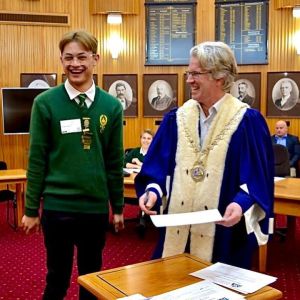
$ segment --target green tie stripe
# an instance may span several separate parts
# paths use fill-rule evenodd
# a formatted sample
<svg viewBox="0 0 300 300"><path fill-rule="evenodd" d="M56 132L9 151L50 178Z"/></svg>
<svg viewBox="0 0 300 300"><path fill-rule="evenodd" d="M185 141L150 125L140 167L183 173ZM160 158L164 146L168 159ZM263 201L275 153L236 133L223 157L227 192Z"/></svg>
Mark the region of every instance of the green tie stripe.
<svg viewBox="0 0 300 300"><path fill-rule="evenodd" d="M86 107L87 107L85 100L87 96L86 94L82 93L78 95L79 105L81 108Z"/></svg>

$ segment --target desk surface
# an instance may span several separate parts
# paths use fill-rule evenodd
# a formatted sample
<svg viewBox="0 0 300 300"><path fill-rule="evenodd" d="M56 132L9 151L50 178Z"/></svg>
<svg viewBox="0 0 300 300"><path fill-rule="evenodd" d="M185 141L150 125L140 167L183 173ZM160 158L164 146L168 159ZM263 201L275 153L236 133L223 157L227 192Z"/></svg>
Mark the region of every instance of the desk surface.
<svg viewBox="0 0 300 300"><path fill-rule="evenodd" d="M274 191L275 198L283 198L292 200L296 200L300 201L300 178L285 178L285 179L277 181L275 184L275 193Z"/></svg>
<svg viewBox="0 0 300 300"><path fill-rule="evenodd" d="M124 184L129 185L134 185L134 178L135 178L137 174L136 173L132 173L132 174L129 175L131 176L124 177Z"/></svg>
<svg viewBox="0 0 300 300"><path fill-rule="evenodd" d="M0 183L4 182L5 183L9 183L10 181L15 182L16 180L25 181L26 181L26 170L22 169L9 169L7 170L0 170Z"/></svg>
<svg viewBox="0 0 300 300"><path fill-rule="evenodd" d="M201 279L188 275L190 273L211 265L194 256L187 254L182 254L166 258L149 261L95 273L87 274L79 277L78 282L93 294L101 299L111 300L138 293L143 295L149 297L166 292L194 283L201 281ZM281 299L282 293L278 290L267 286L255 293L247 295L246 299L256 300L273 299Z"/></svg>

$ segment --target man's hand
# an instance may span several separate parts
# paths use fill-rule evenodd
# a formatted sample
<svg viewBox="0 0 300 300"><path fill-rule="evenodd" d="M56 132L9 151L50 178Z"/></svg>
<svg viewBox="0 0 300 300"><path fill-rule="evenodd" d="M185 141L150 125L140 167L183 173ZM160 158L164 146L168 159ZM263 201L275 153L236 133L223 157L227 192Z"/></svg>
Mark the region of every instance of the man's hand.
<svg viewBox="0 0 300 300"><path fill-rule="evenodd" d="M132 161L132 163L137 165L138 166L142 166L142 162L137 158L133 158Z"/></svg>
<svg viewBox="0 0 300 300"><path fill-rule="evenodd" d="M113 218L114 229L116 233L120 230L123 230L124 228L124 221L123 214L115 214L114 213Z"/></svg>
<svg viewBox="0 0 300 300"><path fill-rule="evenodd" d="M227 207L224 214L223 219L222 221L221 221L215 223L218 224L222 225L226 227L230 227L238 223L241 219L243 215L242 209L240 205L234 202L231 202Z"/></svg>
<svg viewBox="0 0 300 300"><path fill-rule="evenodd" d="M21 221L23 229L27 235L28 234L31 232L38 232L40 229L40 218L38 217L29 217L25 215L22 217L22 221Z"/></svg>
<svg viewBox="0 0 300 300"><path fill-rule="evenodd" d="M147 214L149 215L153 215L158 213L155 211L151 211L151 209L155 204L157 200L157 196L154 192L150 191L148 191L142 195L139 199L139 205L142 211Z"/></svg>

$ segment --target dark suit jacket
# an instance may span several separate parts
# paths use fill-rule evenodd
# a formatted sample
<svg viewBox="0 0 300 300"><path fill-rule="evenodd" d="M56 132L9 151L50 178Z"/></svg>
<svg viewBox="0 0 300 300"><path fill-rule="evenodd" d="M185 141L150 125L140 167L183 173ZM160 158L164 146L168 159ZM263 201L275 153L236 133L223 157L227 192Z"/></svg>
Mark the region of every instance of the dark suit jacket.
<svg viewBox="0 0 300 300"><path fill-rule="evenodd" d="M250 106L252 106L254 102L254 97L252 97L248 94L242 99L241 100L242 102L248 104Z"/></svg>
<svg viewBox="0 0 300 300"><path fill-rule="evenodd" d="M298 137L293 135L287 134L286 141L286 146L288 150L289 154L290 164L291 167L297 167L297 162L300 158L299 147L299 139ZM275 135L274 135L270 138L272 138L272 143L275 144L277 143Z"/></svg>
<svg viewBox="0 0 300 300"><path fill-rule="evenodd" d="M275 105L280 109L289 109L293 107L296 103L297 99L294 99L290 96L287 100L284 105L281 105L281 100L283 99L279 98L281 99L276 99L275 101Z"/></svg>

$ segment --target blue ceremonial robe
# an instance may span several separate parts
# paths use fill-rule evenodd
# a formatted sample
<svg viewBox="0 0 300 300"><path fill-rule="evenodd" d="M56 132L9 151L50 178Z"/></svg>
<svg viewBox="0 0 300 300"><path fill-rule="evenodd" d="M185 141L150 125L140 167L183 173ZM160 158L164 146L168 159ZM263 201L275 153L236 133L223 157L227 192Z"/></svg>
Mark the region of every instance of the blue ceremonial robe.
<svg viewBox="0 0 300 300"><path fill-rule="evenodd" d="M258 111L248 108L230 140L226 157L218 208L222 216L227 206L232 202L236 202L242 207L243 213L256 203L265 212L265 217L259 221L259 226L263 234L269 235L269 219L273 217L274 170L272 145L269 131L265 121ZM136 178L135 183L138 198L144 193L147 186L151 184L150 190L154 191L158 196L158 201L154 208L158 211L161 204L161 198L155 184L159 186L164 196L170 199L174 174L178 134L177 119L177 109L172 109L164 118L150 146L141 171ZM254 232L247 234L244 216L239 223L231 227L216 225L213 249L212 262L221 262L250 269L253 251L259 246ZM153 258L161 257L163 249L166 229L162 228L158 245L155 251ZM247 185L248 193L240 187L245 184ZM164 213L168 214L168 201ZM167 177L171 178L167 185L166 181ZM187 189L186 193L193 193Z"/></svg>

